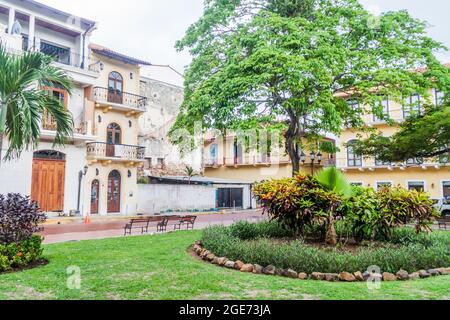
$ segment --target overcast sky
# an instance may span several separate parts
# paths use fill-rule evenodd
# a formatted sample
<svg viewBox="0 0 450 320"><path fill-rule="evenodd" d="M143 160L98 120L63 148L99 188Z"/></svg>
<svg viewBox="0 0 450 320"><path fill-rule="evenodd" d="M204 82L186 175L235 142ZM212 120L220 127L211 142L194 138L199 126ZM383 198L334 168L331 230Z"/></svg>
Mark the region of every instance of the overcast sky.
<svg viewBox="0 0 450 320"><path fill-rule="evenodd" d="M201 16L203 9L203 0L83 0L37 0L43 3L73 14L99 22L99 28L94 34L92 41L129 55L147 60L155 64L169 64L178 70L182 72L185 66L189 64L190 58L188 53L178 53L174 48L175 42L183 36L188 26L194 22ZM450 1L446 0L360 0L367 8L375 13L392 10L407 9L414 17L428 21L430 25L429 32L432 37L450 47L450 21L449 17L450 9ZM450 62L450 54L440 55L442 62Z"/></svg>

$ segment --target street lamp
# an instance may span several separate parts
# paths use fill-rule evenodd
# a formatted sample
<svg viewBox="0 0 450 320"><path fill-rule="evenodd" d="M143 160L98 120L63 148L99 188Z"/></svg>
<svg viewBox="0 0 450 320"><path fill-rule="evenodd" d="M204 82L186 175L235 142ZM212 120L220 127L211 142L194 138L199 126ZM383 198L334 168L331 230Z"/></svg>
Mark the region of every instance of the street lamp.
<svg viewBox="0 0 450 320"><path fill-rule="evenodd" d="M77 210L77 212L78 216L80 213L80 209L81 191L81 185L83 177L84 176L87 174L88 170L88 166L86 166L82 169L84 170L80 170L78 176L79 181L78 190Z"/></svg>
<svg viewBox="0 0 450 320"><path fill-rule="evenodd" d="M309 163L311 167L311 175L314 175L314 166L316 163L320 165L323 159L323 155L320 152L316 154L315 152L311 152L310 154L310 158L311 162ZM300 159L304 166L306 163L306 156L303 151L300 156Z"/></svg>

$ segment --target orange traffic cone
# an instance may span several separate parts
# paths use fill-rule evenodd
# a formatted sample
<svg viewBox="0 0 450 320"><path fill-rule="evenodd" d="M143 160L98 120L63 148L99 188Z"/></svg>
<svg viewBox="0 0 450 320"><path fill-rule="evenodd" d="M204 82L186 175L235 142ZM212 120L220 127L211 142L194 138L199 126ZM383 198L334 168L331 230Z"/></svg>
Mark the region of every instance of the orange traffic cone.
<svg viewBox="0 0 450 320"><path fill-rule="evenodd" d="M84 224L90 224L91 220L90 222L90 215L86 215L85 219L84 220Z"/></svg>

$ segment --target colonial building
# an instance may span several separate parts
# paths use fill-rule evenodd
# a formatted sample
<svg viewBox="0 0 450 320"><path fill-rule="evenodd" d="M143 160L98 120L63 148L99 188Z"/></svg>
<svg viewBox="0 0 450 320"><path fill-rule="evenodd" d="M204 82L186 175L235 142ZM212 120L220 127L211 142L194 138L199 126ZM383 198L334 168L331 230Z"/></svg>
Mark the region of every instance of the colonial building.
<svg viewBox="0 0 450 320"><path fill-rule="evenodd" d="M339 146L340 151L337 156L337 165L347 176L351 183L377 189L383 186L400 186L409 189L423 190L429 193L433 198L438 199L450 196L450 164L448 156L441 157L430 159L410 159L403 163L386 163L373 158L360 155L355 153L351 143L357 141L359 132L350 128L345 128L339 140ZM410 97L407 106L403 106L386 98L382 101L384 113L397 123L400 123L409 117L412 112L420 112L424 98L416 94ZM375 128L385 136L392 136L398 129L398 125L392 126L381 120L371 113L366 107L362 106L367 111L364 117L365 123ZM436 90L432 90L431 95L432 102L436 104L443 98L442 93ZM350 99L349 103L355 107L359 107L358 102Z"/></svg>
<svg viewBox="0 0 450 320"><path fill-rule="evenodd" d="M243 181L252 183L273 178L275 179L292 176L293 169L291 160L284 150L284 146L275 147L270 151L262 151L262 148L249 147L243 140L238 138L236 134L229 134L225 137L222 136L218 137L211 135L205 139L204 158L205 176ZM333 154L322 153L317 150L300 150L299 147L298 151L301 158L301 167L302 171L313 174L322 168L334 165L335 163ZM324 138L327 140L334 143L334 139ZM272 139L268 136L268 140Z"/></svg>
<svg viewBox="0 0 450 320"><path fill-rule="evenodd" d="M90 58L99 74L95 85L87 90L87 96L95 141L87 144L87 160L88 168L85 178L85 185L84 204L91 204L83 210L86 214L98 214L103 215L120 214L131 215L137 213L137 183L138 169L144 163L145 148L138 145L139 117L146 112L147 104L147 98L140 95L140 66L150 64L150 63L127 56L98 45L90 44Z"/></svg>
<svg viewBox="0 0 450 320"><path fill-rule="evenodd" d="M35 50L54 57L56 66L61 67L73 80L75 86L71 95L58 87L46 89L63 102L73 116L75 126L73 135L66 147L54 148L54 142L56 126L51 116L44 113L41 124L41 140L36 149L24 151L20 158L9 162L2 163L0 167L0 193L15 192L30 196L38 202L43 211L60 213L79 212L84 215L93 214L107 215L116 214L134 214L137 210L137 170L144 163L145 148L138 146L138 119L146 110L147 98L140 96L140 66L148 63L90 43L90 35L96 28L95 22L71 15L30 0L9 0L0 2L0 27L0 38L4 46L14 54L19 54L24 50ZM3 144L3 155L8 147L8 142Z"/></svg>
<svg viewBox="0 0 450 320"><path fill-rule="evenodd" d="M68 212L72 210L77 210L78 204L77 192L79 185L78 174L85 164L87 152L86 143L95 139L93 129L92 117L89 117L89 106L87 102L86 92L96 83L100 75L98 71L91 69L91 63L88 50L89 39L92 31L96 29L96 23L87 19L77 18L68 14L33 1L8 0L0 2L0 38L3 44L11 53L19 54L24 50L33 50L42 52L55 58L54 64L62 69L73 79L74 85L72 96L58 87L45 89L52 92L54 96L60 99L73 116L75 128L69 144L62 148L54 148L55 124L52 118L48 115L43 115L41 126L41 141L35 150L24 151L20 159L0 164L0 193L16 192L26 195L31 195L33 199L38 201L43 211L60 212ZM8 143L3 143L3 156L8 147Z"/></svg>

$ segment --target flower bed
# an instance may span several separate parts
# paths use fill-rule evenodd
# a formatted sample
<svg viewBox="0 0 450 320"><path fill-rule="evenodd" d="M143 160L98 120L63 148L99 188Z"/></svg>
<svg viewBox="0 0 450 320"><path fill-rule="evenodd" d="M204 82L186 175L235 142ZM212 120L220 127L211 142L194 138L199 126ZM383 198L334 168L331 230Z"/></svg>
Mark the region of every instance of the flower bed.
<svg viewBox="0 0 450 320"><path fill-rule="evenodd" d="M337 249L324 249L310 245L304 240L285 241L291 235L275 222L266 222L258 224L252 224L243 222L229 227L216 226L209 228L204 231L201 243L197 243L194 249L202 258L218 265L249 272L281 275L298 278L308 278L320 280L362 281L370 276L373 272L369 270L371 266L378 266L381 279L403 280L449 274L450 258L449 248L450 237L447 233L417 234L411 228L402 228L396 229L388 242L370 242L360 245L355 253Z"/></svg>

